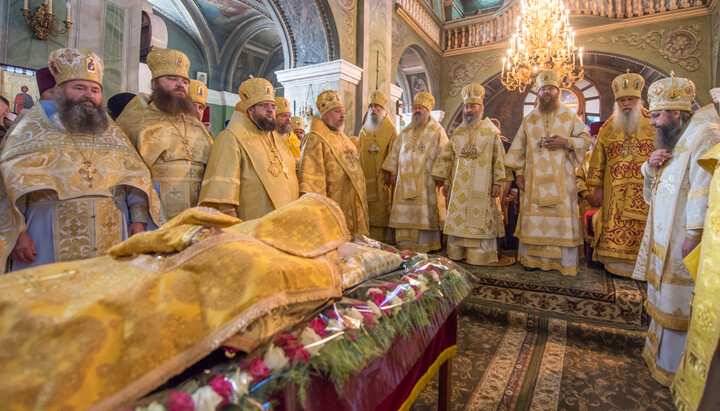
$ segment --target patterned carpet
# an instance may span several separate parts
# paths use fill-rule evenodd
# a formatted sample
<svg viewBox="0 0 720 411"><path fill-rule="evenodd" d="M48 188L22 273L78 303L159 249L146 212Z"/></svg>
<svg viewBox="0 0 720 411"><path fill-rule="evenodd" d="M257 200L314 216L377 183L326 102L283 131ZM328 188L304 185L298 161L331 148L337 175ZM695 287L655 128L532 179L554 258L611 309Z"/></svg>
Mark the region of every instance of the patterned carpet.
<svg viewBox="0 0 720 411"><path fill-rule="evenodd" d="M643 307L643 302L647 297L645 284L631 279L615 276L600 269L591 269L582 264L578 276L564 276L556 271L541 271L525 272L517 262L514 266L491 268L460 264L477 276L478 285L468 298L471 302L508 309L572 320L635 330L648 330L649 318Z"/></svg>
<svg viewBox="0 0 720 411"><path fill-rule="evenodd" d="M556 272L525 272L518 264L502 268L481 268L462 264L478 278L474 291L463 302L459 310L458 353L453 359L453 377L452 410L675 410L669 390L654 381L641 357L648 318L642 307L646 296L645 284L608 274L601 270L582 267L578 276L568 277ZM437 376L420 395L411 409L416 411L437 409Z"/></svg>
<svg viewBox="0 0 720 411"><path fill-rule="evenodd" d="M644 341L643 332L603 327L474 304L466 302L461 306L458 336L458 353L453 359L453 383L452 410L675 410L669 390L653 380L641 357ZM437 410L437 375L418 397L410 410L421 411Z"/></svg>

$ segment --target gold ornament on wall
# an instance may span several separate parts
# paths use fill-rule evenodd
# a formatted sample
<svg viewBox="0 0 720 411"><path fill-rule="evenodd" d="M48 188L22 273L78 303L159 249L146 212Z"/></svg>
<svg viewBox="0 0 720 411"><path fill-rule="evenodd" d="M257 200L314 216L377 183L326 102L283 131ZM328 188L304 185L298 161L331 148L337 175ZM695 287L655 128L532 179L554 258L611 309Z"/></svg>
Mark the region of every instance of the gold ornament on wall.
<svg viewBox="0 0 720 411"><path fill-rule="evenodd" d="M33 13L29 8L29 0L24 0L22 11L26 24L33 30L35 37L41 40L48 40L59 34L64 34L68 33L73 24L71 18L71 3L67 0L66 7L66 18L63 22L66 28L61 29L59 28L53 12L53 7L52 0L44 0L36 12Z"/></svg>
<svg viewBox="0 0 720 411"><path fill-rule="evenodd" d="M583 79L584 75L582 49L575 46L574 32L569 24L569 13L560 0L521 0L521 13L516 22L516 32L511 36L508 57L503 58L501 77L502 84L510 91L516 90L523 92L527 86L531 85L538 74L546 70L552 70L558 73L561 79L561 87L566 88Z"/></svg>

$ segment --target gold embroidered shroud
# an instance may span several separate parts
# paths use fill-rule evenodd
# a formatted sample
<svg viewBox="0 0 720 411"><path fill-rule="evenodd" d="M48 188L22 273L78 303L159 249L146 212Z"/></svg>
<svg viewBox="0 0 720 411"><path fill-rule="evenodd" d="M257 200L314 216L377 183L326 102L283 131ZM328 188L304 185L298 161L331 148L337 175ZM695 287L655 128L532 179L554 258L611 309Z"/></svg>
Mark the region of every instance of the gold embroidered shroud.
<svg viewBox="0 0 720 411"><path fill-rule="evenodd" d="M134 236L110 250L116 257L107 256L70 263L58 263L16 272L0 278L0 373L3 377L0 392L4 407L11 409L79 410L84 409L117 409L150 391L216 349L236 333L257 338L267 338L305 316L329 299L341 296L342 290L336 248L350 238L342 214L335 204L323 197L310 194L260 219L240 224L240 220L225 215L209 214L191 208L158 230ZM187 232L200 226L220 228L224 233L207 237L188 248ZM169 254L143 254L154 250L165 252L175 249L180 252Z"/></svg>

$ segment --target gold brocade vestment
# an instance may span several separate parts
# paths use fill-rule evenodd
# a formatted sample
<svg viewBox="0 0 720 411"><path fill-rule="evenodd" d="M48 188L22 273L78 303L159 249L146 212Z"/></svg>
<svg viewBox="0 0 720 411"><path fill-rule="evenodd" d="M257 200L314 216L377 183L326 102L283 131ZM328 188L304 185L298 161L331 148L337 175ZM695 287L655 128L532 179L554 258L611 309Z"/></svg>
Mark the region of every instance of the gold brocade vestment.
<svg viewBox="0 0 720 411"><path fill-rule="evenodd" d="M642 355L655 379L662 384L669 387L681 361L689 322L691 301L695 283L683 261L682 248L686 238L700 240L706 219L709 189L712 177L697 161L720 142L720 118L712 105L708 105L695 112L685 127L672 153L672 157L658 169L650 167L646 161L641 168L644 178L643 196L650 205L646 226L632 277L648 283L647 300L644 307L652 318Z"/></svg>
<svg viewBox="0 0 720 411"><path fill-rule="evenodd" d="M293 155L276 133L261 131L243 112L235 111L226 129L219 133L213 146L200 193L200 204L217 207L224 212L234 208L238 217L244 220L258 218L297 199L299 194Z"/></svg>
<svg viewBox="0 0 720 411"><path fill-rule="evenodd" d="M260 219L244 222L232 217L198 209L187 210L158 230L134 236L110 250L110 255L76 262L51 264L0 277L0 337L0 394L3 409L61 410L122 409L231 340L236 348L248 352L280 331L296 324L327 301L342 296L342 281L336 249L350 238L338 206L318 195L308 195ZM213 234L191 241L198 229L209 229ZM298 227L313 226L313 236Z"/></svg>
<svg viewBox="0 0 720 411"><path fill-rule="evenodd" d="M301 142L295 133L291 131L291 132L284 136L282 139L284 143L291 152L294 158L296 163L299 162L301 151Z"/></svg>
<svg viewBox="0 0 720 411"><path fill-rule="evenodd" d="M413 243L417 243L420 248L415 250L425 252L430 250L423 250L424 244L418 244L423 240L419 238L423 230L435 232L440 229L440 222L438 206L438 198L435 183L431 175L435 160L449 140L442 126L432 116L426 125L421 131L409 126L402 130L383 164L382 169L397 175L397 180L393 198L389 221L389 226L396 229L396 242L407 241ZM439 245L439 237L433 239L433 244L427 244L432 249L436 249Z"/></svg>
<svg viewBox="0 0 720 411"><path fill-rule="evenodd" d="M600 209L598 207L593 207L588 201L587 196L592 194L595 192L591 188L587 186L587 178L592 152L592 150L585 153L581 166L576 168L576 182L578 194L578 199L579 221L585 242L589 243L593 240L589 235L584 226L585 215L588 211Z"/></svg>
<svg viewBox="0 0 720 411"><path fill-rule="evenodd" d="M450 199L443 233L464 238L477 238L492 239L504 235L504 228L497 203L490 193L492 185L499 185L507 179L504 163L504 149L497 129L487 117L472 130L468 130L463 123L454 131L434 165L432 176L448 181L452 176Z"/></svg>
<svg viewBox="0 0 720 411"><path fill-rule="evenodd" d="M676 405L680 411L689 411L698 409L701 404L706 407L718 399L717 385L718 363L712 359L717 357L717 352L720 341L720 302L718 298L720 294L720 173L718 169L720 157L720 145L716 145L699 160L699 164L713 175L709 192L709 203L699 253L699 265L695 283L694 295L691 301L691 308L687 339L682 361L674 379L671 389ZM711 381L708 377L716 379Z"/></svg>
<svg viewBox="0 0 720 411"><path fill-rule="evenodd" d="M153 181L167 217L172 218L186 209L197 205L202 181L212 144L212 140L201 122L195 117L190 115L172 116L157 108L155 104L149 101L150 96L140 93L129 103L116 121L137 148L138 152L150 169Z"/></svg>
<svg viewBox="0 0 720 411"><path fill-rule="evenodd" d="M372 131L366 127L361 130L357 144L359 156L366 182L371 236L377 240L385 241L383 230L388 224L391 200L391 188L384 184L382 165L393 145L397 136L397 132L391 120L386 116L378 131Z"/></svg>
<svg viewBox="0 0 720 411"><path fill-rule="evenodd" d="M632 276L632 267L635 262L647 219L648 205L643 198L643 187L644 179L640 169L642 165L654 151L655 128L650 125L648 110L643 109L636 134L628 136L622 131L614 129L612 116L608 119L599 131L597 142L592 155L586 181L587 185L596 188L603 188L602 216L596 220L598 225L594 230L596 234L593 244L594 250L593 259L604 263L607 270L611 273L627 277Z"/></svg>
<svg viewBox="0 0 720 411"><path fill-rule="evenodd" d="M344 133L330 130L320 117L312 117L310 131L305 137L299 167L298 177L301 194L308 193L317 193L328 197L337 202L345 215L346 221L351 234L369 235L369 226L365 179L362 168L357 155L357 148Z"/></svg>
<svg viewBox="0 0 720 411"><path fill-rule="evenodd" d="M577 189L574 169L579 166L591 142L591 138L583 121L561 102L555 112L544 114L536 107L525 117L506 157L506 166L525 178L525 190L520 199L520 210L515 235L519 240L519 261L526 266L548 270L555 269L566 275L574 275L578 273L577 262L579 258L576 248L583 240L577 215ZM568 139L568 147L551 151L541 146L544 139L557 135Z"/></svg>
<svg viewBox="0 0 720 411"><path fill-rule="evenodd" d="M126 228L122 224L129 221L163 223L164 218L146 166L121 130L111 120L108 130L98 136L70 135L57 123L48 118L41 106L37 105L25 112L22 118L5 138L0 159L0 262L0 273L4 272L6 260L14 247L19 234L28 228L21 204L29 208L41 204L52 209L52 239L35 239L35 243L41 240L53 245L54 261L69 261L101 255L109 248L121 241ZM124 191L139 190L148 200L123 209L120 205L125 203Z"/></svg>

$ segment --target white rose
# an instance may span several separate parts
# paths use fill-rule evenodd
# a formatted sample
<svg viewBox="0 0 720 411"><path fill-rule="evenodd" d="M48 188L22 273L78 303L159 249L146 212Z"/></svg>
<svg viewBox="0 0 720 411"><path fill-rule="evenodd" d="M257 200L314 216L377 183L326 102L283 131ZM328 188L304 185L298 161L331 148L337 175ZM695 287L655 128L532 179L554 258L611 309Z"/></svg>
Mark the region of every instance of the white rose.
<svg viewBox="0 0 720 411"><path fill-rule="evenodd" d="M368 304L368 307L372 313L374 319L379 319L382 315L382 313L379 307L372 301L368 300L366 303Z"/></svg>
<svg viewBox="0 0 720 411"><path fill-rule="evenodd" d="M405 291L405 295L407 298L407 299L411 301L415 299L416 298L416 294L413 288L411 287L410 287L406 290Z"/></svg>
<svg viewBox="0 0 720 411"><path fill-rule="evenodd" d="M161 404L157 402L153 402L146 407L140 407L136 408L136 411L166 411L166 408Z"/></svg>
<svg viewBox="0 0 720 411"><path fill-rule="evenodd" d="M320 344L308 347L308 346L317 342L323 339L310 327L306 327L300 335L300 339L301 343L309 354L313 356L316 355L323 346L324 345Z"/></svg>
<svg viewBox="0 0 720 411"><path fill-rule="evenodd" d="M289 361L285 355L284 350L278 347L272 345L265 354L263 360L267 367L271 370L277 370L281 369L287 365Z"/></svg>
<svg viewBox="0 0 720 411"><path fill-rule="evenodd" d="M216 407L221 403L223 399L220 395L215 392L211 386L204 386L195 391L191 396L194 406L195 411L215 411Z"/></svg>
<svg viewBox="0 0 720 411"><path fill-rule="evenodd" d="M249 394L249 387L251 382L251 378L248 373L243 371L237 370L231 379L235 386L238 396L242 397Z"/></svg>

